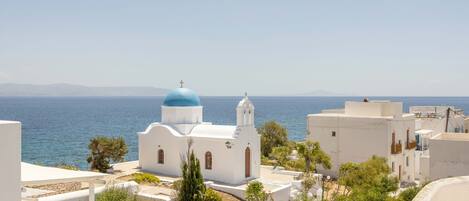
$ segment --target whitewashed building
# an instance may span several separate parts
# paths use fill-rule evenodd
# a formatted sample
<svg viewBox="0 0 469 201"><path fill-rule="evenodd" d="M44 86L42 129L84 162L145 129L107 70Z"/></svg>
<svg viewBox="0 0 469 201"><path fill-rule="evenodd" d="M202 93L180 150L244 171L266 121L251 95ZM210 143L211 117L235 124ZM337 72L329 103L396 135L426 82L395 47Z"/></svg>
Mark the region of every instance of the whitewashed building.
<svg viewBox="0 0 469 201"><path fill-rule="evenodd" d="M2 136L2 140L0 140L0 158L2 167L0 173L0 200L11 201L17 201L21 200L21 123L14 121L0 121L0 136Z"/></svg>
<svg viewBox="0 0 469 201"><path fill-rule="evenodd" d="M215 125L203 121L203 107L200 103L200 99L194 91L184 88L182 86L168 93L161 108L161 122L151 123L144 132L138 133L139 147L139 164L142 170L170 176L180 176L180 168L181 156L187 152L188 140L192 139L193 143L192 148L200 162L202 173L205 179L230 184L238 184L260 177L260 137L254 125L254 106L246 95L233 110L233 114L237 117L236 125Z"/></svg>
<svg viewBox="0 0 469 201"><path fill-rule="evenodd" d="M321 147L331 158L332 166L331 170L318 169L320 173L337 177L339 171L340 165L349 162L363 162L369 159L374 155L386 158L392 170L392 174L398 177L402 181L414 181L414 152L416 145L414 132L415 126L415 118L414 114L403 113L403 104L400 102L378 101L368 101L367 99L362 102L345 102L345 109L326 110L318 114L311 114L307 116L307 123L309 135L309 139L320 143Z"/></svg>

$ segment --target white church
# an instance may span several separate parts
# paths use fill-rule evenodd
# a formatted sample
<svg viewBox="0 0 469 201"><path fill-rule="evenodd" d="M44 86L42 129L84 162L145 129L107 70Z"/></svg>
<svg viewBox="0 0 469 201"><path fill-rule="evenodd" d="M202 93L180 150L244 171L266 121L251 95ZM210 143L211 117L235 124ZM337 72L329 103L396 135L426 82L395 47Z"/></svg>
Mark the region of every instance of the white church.
<svg viewBox="0 0 469 201"><path fill-rule="evenodd" d="M170 176L180 176L181 156L186 153L189 139L193 141L192 149L200 161L202 173L205 179L228 184L240 184L260 177L260 137L254 125L254 106L246 95L239 103L236 108L236 125L213 125L212 123L203 121L203 107L197 94L188 88L184 88L181 80L181 87L168 93L161 108L161 122L151 123L144 132L138 133L139 147L139 164L142 170Z"/></svg>

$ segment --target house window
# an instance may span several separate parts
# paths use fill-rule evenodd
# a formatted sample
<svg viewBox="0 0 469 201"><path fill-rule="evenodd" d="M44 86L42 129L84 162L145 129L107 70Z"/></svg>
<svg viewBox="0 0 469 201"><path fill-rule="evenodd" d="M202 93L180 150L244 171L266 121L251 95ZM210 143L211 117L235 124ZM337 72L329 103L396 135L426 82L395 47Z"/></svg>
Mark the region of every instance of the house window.
<svg viewBox="0 0 469 201"><path fill-rule="evenodd" d="M158 163L160 164L164 164L164 151L161 149L159 149L158 152Z"/></svg>
<svg viewBox="0 0 469 201"><path fill-rule="evenodd" d="M335 137L336 135L336 131L332 131L332 137Z"/></svg>
<svg viewBox="0 0 469 201"><path fill-rule="evenodd" d="M206 152L205 155L205 169L210 170L212 169L212 156L211 152Z"/></svg>
<svg viewBox="0 0 469 201"><path fill-rule="evenodd" d="M409 157L407 155L406 160L406 166L409 167Z"/></svg>
<svg viewBox="0 0 469 201"><path fill-rule="evenodd" d="M396 171L395 170L395 165L393 161L391 167L392 168L392 172Z"/></svg>

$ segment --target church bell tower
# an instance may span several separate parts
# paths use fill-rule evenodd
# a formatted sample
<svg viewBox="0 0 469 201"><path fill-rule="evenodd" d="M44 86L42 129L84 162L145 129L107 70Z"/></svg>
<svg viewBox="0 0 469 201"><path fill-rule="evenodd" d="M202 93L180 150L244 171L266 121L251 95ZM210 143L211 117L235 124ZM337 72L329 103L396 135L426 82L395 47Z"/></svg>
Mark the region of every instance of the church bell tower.
<svg viewBox="0 0 469 201"><path fill-rule="evenodd" d="M254 127L254 106L250 100L249 101L248 97L246 92L244 98L240 101L236 109L237 115L237 126L249 126Z"/></svg>

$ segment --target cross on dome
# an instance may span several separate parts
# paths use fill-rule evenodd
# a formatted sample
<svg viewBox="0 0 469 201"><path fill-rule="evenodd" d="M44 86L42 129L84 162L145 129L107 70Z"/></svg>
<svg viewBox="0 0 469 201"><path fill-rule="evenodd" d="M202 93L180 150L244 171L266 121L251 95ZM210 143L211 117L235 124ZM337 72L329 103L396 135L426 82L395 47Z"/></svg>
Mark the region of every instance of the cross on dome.
<svg viewBox="0 0 469 201"><path fill-rule="evenodd" d="M178 83L180 83L180 88L183 88L184 81L182 80Z"/></svg>

